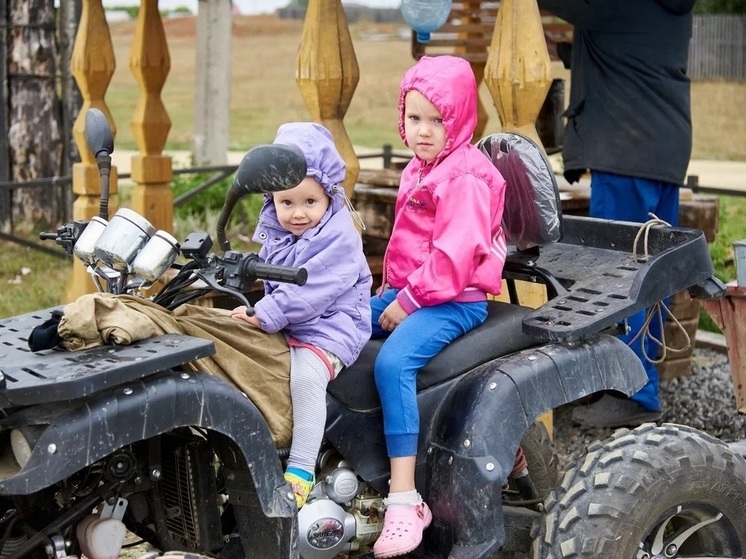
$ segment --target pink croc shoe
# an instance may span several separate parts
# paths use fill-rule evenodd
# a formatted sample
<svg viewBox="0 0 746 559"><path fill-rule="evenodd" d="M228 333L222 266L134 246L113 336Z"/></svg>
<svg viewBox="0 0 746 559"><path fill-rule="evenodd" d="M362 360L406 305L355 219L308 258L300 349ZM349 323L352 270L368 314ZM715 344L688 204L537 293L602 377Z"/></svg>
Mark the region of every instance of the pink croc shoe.
<svg viewBox="0 0 746 559"><path fill-rule="evenodd" d="M416 549L421 543L424 531L430 524L432 520L432 514L426 503L423 502L416 506L402 505L393 505L385 511L383 530L373 548L375 559L382 559L394 557L406 554Z"/></svg>

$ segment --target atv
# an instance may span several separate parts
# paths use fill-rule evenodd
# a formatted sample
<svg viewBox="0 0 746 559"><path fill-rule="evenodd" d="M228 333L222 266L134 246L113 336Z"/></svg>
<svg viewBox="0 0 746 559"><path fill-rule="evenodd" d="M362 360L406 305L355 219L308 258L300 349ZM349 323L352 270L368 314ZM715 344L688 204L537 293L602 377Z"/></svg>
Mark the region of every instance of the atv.
<svg viewBox="0 0 746 559"><path fill-rule="evenodd" d="M557 183L542 150L521 134L505 133L485 137L478 145L507 178L508 190L504 224L511 248L504 272L510 301L490 301L487 322L450 344L419 373L417 386L421 425L416 487L431 507L434 519L414 557L461 559L629 558L642 559L714 557L734 559L746 556L746 461L712 436L686 426L646 424L634 430L623 429L589 447L586 455L560 474L553 444L541 417L556 408L605 390L631 395L648 380L639 359L619 338L628 317L684 289L704 300L722 295L701 230L561 215ZM328 385L327 424L311 497L299 511L282 471L289 450L276 444L259 406L228 380L186 366L216 352L215 341L173 332L125 344L108 344L70 352L55 342L56 327L64 306L0 320L0 410L0 558L109 559L120 556L128 531L157 549L142 556L317 559L372 557L371 546L381 532L389 471L373 365L382 342L371 339L357 361ZM223 229L233 207L242 196L294 187L306 175L303 155L289 146L263 145L248 151L237 171L218 224L218 252L212 252L212 237L198 231L179 244L169 234L154 232L145 219L128 209L108 220L104 201L99 219L65 224L48 237L85 262L99 291L110 295L148 298L142 288L166 282L152 302L172 310L213 290L251 308L256 280L305 282L305 270L265 266L255 254L232 251ZM114 142L104 116L93 108L86 116L86 136L105 182ZM548 302L535 309L519 305L514 285L521 280L545 285ZM40 350L39 339L53 342Z"/></svg>

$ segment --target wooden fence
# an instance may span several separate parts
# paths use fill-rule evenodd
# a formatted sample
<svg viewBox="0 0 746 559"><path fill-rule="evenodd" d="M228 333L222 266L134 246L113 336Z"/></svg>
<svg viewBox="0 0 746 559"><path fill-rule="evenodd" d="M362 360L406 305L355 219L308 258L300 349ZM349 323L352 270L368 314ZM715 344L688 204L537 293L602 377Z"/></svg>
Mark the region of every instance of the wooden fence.
<svg viewBox="0 0 746 559"><path fill-rule="evenodd" d="M692 80L713 80L740 81L746 80L746 15L696 15L694 19L692 40L690 44L688 73Z"/></svg>

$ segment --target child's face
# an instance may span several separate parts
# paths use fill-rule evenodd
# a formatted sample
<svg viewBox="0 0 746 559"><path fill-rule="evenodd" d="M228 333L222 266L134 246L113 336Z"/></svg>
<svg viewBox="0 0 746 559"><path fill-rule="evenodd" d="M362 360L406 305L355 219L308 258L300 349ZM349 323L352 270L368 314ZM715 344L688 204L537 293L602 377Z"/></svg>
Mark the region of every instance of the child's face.
<svg viewBox="0 0 746 559"><path fill-rule="evenodd" d="M329 206L330 200L322 186L313 177L307 177L297 186L288 190L273 193L273 201L279 221L283 228L297 236L314 227L319 223Z"/></svg>
<svg viewBox="0 0 746 559"><path fill-rule="evenodd" d="M406 95L404 105L404 126L407 143L417 156L426 162L432 162L444 148L446 143L446 133L442 116L438 110L426 97L416 90L411 90Z"/></svg>

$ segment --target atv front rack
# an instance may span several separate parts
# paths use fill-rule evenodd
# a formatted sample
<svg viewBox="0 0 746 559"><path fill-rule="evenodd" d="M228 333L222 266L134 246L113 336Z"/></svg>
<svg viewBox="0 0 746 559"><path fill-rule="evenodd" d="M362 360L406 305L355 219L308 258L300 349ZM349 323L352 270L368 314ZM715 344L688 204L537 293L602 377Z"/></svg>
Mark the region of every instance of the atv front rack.
<svg viewBox="0 0 746 559"><path fill-rule="evenodd" d="M86 350L72 352L61 349L53 349L33 352L29 349L27 340L33 329L49 318L54 308L0 320L0 408L64 401L82 397L211 355L215 353L214 343L208 340L179 334L167 334L136 342L130 345L108 345Z"/></svg>
<svg viewBox="0 0 746 559"><path fill-rule="evenodd" d="M713 277L714 271L704 233L696 229L656 226L649 229L646 244L643 232L637 244L636 258L633 254L635 239L643 224L580 217L564 216L563 221L563 240L543 247L538 258L531 262L535 272L533 277L551 287L557 295L523 319L523 332L543 341L576 341L614 326L628 317L678 292L699 286L698 296L718 297L723 286ZM516 266L523 272L517 275L525 277L532 271L524 262ZM511 261L521 261L514 255L509 255L505 275L511 275Z"/></svg>

